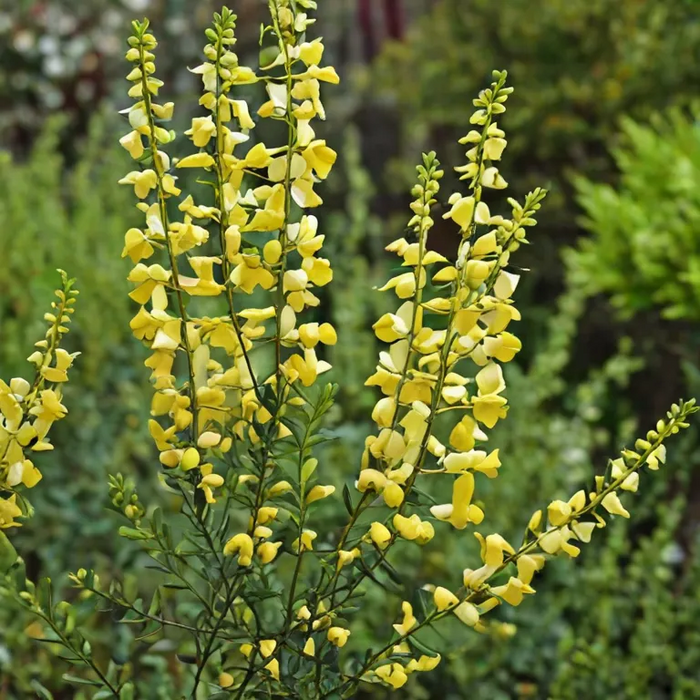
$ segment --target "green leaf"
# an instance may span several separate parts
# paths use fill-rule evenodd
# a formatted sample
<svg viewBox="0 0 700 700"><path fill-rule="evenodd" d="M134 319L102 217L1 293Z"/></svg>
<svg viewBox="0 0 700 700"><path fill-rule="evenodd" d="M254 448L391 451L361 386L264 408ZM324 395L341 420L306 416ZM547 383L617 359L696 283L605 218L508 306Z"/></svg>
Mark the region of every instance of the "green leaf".
<svg viewBox="0 0 700 700"><path fill-rule="evenodd" d="M315 458L309 458L303 465L301 471L301 481L303 485L308 481L315 471L318 465L318 460Z"/></svg>
<svg viewBox="0 0 700 700"><path fill-rule="evenodd" d="M120 536L132 540L144 540L153 539L153 534L143 530L132 528L125 526L121 526L118 531Z"/></svg>
<svg viewBox="0 0 700 700"><path fill-rule="evenodd" d="M0 530L0 574L7 574L14 563L15 563L18 557L17 552L5 534Z"/></svg>
<svg viewBox="0 0 700 700"><path fill-rule="evenodd" d="M424 654L434 657L438 656L439 652L419 641L415 635L413 635L410 640L410 644L415 647Z"/></svg>
<svg viewBox="0 0 700 700"><path fill-rule="evenodd" d="M184 664L196 664L197 660L195 656L190 654L183 654L179 653L175 655L179 661Z"/></svg>
<svg viewBox="0 0 700 700"><path fill-rule="evenodd" d="M54 697L48 689L43 686L40 682L35 679L30 684L32 688L38 697L42 700L54 700ZM93 696L96 698L98 696Z"/></svg>
<svg viewBox="0 0 700 700"><path fill-rule="evenodd" d="M133 700L134 696L134 687L131 682L127 682L120 690L119 695L119 700Z"/></svg>
<svg viewBox="0 0 700 700"><path fill-rule="evenodd" d="M349 514L353 515L354 509L351 497L349 488L346 483L343 488L343 492L342 493L345 506Z"/></svg>
<svg viewBox="0 0 700 700"><path fill-rule="evenodd" d="M95 687L102 687L102 682L98 680L87 679L67 673L62 675L63 680L69 683L80 685L87 685Z"/></svg>

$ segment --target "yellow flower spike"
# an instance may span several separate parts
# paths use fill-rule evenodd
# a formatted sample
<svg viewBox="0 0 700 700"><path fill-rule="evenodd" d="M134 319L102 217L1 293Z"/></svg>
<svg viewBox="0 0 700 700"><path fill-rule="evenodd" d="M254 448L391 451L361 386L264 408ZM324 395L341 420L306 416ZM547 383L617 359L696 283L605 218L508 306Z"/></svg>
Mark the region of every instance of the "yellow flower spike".
<svg viewBox="0 0 700 700"><path fill-rule="evenodd" d="M328 641L333 645L340 648L345 646L351 633L350 630L340 627L335 626L328 629L327 636Z"/></svg>
<svg viewBox="0 0 700 700"><path fill-rule="evenodd" d="M224 556L233 556L238 554L238 564L243 567L247 567L251 565L254 548L254 544L252 539L247 533L239 533L228 540L224 548Z"/></svg>
<svg viewBox="0 0 700 700"><path fill-rule="evenodd" d="M328 486L315 485L309 492L306 497L305 503L308 505L312 503L326 498L334 493L336 489L335 486L330 485Z"/></svg>
<svg viewBox="0 0 700 700"><path fill-rule="evenodd" d="M249 658L254 648L252 644L248 643L244 643L240 645L239 649L242 655L246 657L247 658Z"/></svg>
<svg viewBox="0 0 700 700"><path fill-rule="evenodd" d="M402 602L402 610L403 618L401 623L397 623L393 625L396 632L402 637L408 635L418 622L413 613L413 606L407 601Z"/></svg>
<svg viewBox="0 0 700 700"><path fill-rule="evenodd" d="M314 639L310 636L305 643L302 653L307 656L311 657L315 657L316 653L316 647Z"/></svg>
<svg viewBox="0 0 700 700"><path fill-rule="evenodd" d="M376 521L371 524L369 532L369 538L379 549L383 549L387 547L392 537L391 533L386 526Z"/></svg>
<svg viewBox="0 0 700 700"><path fill-rule="evenodd" d="M455 606L459 603L459 599L449 590L443 587L437 587L433 593L434 600L437 610L441 612L447 609Z"/></svg>

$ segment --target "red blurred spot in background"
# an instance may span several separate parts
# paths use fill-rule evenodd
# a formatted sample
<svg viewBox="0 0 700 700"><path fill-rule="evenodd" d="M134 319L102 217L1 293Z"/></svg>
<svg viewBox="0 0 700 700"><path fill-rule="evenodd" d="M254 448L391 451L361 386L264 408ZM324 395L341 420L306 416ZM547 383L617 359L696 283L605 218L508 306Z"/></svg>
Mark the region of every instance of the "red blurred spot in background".
<svg viewBox="0 0 700 700"><path fill-rule="evenodd" d="M364 52L366 60L370 61L377 53L381 39L388 37L392 39L400 39L402 35L403 25L401 7L401 0L359 0L359 20L363 35ZM383 14L383 27L379 27L372 9L381 3Z"/></svg>

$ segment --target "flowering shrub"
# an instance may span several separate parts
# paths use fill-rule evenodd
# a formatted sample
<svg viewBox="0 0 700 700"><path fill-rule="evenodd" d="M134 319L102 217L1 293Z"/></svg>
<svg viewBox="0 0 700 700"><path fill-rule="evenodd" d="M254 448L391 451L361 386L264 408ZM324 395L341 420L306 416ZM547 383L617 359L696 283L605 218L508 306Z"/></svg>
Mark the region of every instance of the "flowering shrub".
<svg viewBox="0 0 700 700"><path fill-rule="evenodd" d="M127 521L119 533L142 546L159 578L148 604L117 579L104 583L92 569L70 574L82 601L91 601L133 630L130 653L99 660L81 629L79 606L53 602L50 583L27 583L23 562L13 558L8 579L23 603L46 623L45 640L64 647L69 663L87 670L66 680L100 689L92 696L130 698L139 693L139 646L170 640L181 662L192 667L178 689L192 697L353 697L364 682L399 690L412 674L432 671L442 659L425 635L444 618L453 618L481 633L489 627L488 612L501 605L517 606L532 593L534 576L553 556L575 557L609 515L629 517L619 492L637 490L643 466L655 471L665 460L665 439L688 425L695 401L676 403L663 420L611 463L591 487L534 512L519 543L477 531L486 514L474 497L479 481L499 476L500 452L482 449L490 431L508 412L502 365L514 359L522 344L508 328L521 317L512 300L519 279L510 260L527 238L546 192L537 188L521 202L508 198L508 215L493 214L485 196L508 186L498 167L507 142L499 120L512 91L501 71L474 101L465 164L457 168L466 191L452 194L444 218L455 223L461 239L457 259L451 262L428 246L443 173L434 152L422 156L406 235L387 247L400 258L401 270L380 289L398 298L396 312L383 314L373 326L377 337L388 345L367 384L380 388L355 487L341 490L348 516L340 529L324 528L324 502L335 496L334 471L324 458L324 422L337 388L318 380L330 367L323 348L338 343L336 328L319 318L319 289L333 282L331 262L320 255L325 238L312 211L323 203L318 191L336 163L336 152L314 133L315 120L325 118L320 85L339 82L334 68L323 65L323 43L307 39L313 0L269 0L270 22L261 28L261 69L242 66L233 50L236 17L225 7L206 33L205 61L192 70L203 79L202 115L187 132L195 151L176 161L163 150L176 136L163 125L173 115L173 104L161 101L155 62L157 43L146 22L134 22L127 55L132 106L126 110L131 129L120 141L138 165L119 181L133 188L145 225L127 230L123 255L132 261L130 297L139 305L130 328L148 349L153 391L149 429L159 454L159 481L178 505L174 518L142 502L135 485L118 473L109 478L112 503ZM407 592L401 586L400 555L408 547L425 547L439 531L472 529L481 546L481 561L449 581L438 581ZM366 587L376 584L402 600L400 616L368 650L352 648L352 619ZM263 85L268 96L256 113L280 140L268 145L257 139L249 103L238 96L239 85ZM176 173L194 170L200 187L185 196ZM60 352L50 378L67 367ZM2 405L7 433L15 435L15 426Z"/></svg>

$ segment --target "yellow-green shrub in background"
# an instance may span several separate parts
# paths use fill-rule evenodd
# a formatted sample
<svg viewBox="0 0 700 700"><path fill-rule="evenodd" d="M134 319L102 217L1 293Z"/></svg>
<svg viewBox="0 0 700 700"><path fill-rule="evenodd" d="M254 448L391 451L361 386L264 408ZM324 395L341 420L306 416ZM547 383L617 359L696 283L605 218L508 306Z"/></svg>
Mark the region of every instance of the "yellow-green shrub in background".
<svg viewBox="0 0 700 700"><path fill-rule="evenodd" d="M668 318L697 320L700 316L700 128L696 116L675 110L664 114L656 114L648 125L627 118L622 123L622 139L612 153L620 172L620 182L614 186L579 177L575 181L579 203L585 212L583 223L591 236L581 242L570 263L577 265L590 295L609 294L614 305L626 318L657 307Z"/></svg>

